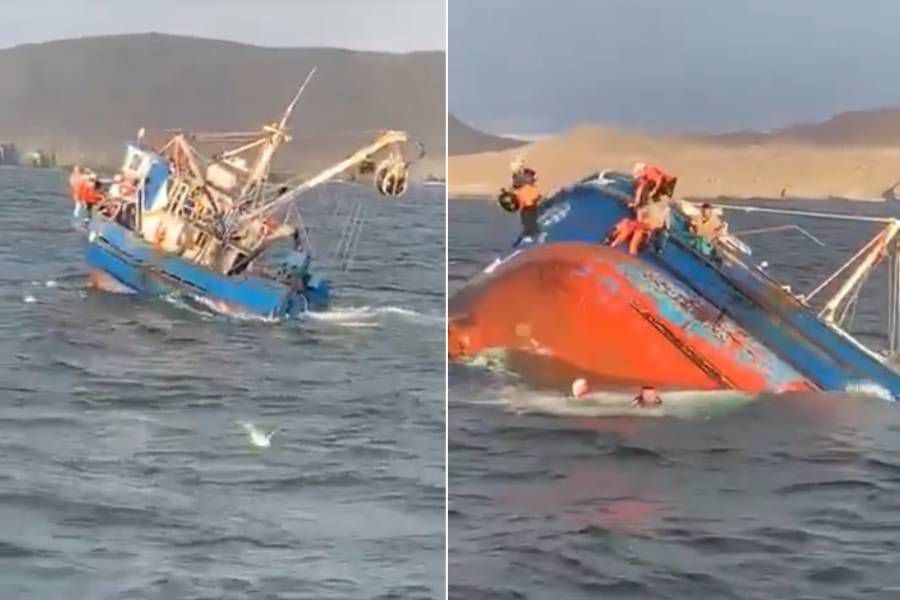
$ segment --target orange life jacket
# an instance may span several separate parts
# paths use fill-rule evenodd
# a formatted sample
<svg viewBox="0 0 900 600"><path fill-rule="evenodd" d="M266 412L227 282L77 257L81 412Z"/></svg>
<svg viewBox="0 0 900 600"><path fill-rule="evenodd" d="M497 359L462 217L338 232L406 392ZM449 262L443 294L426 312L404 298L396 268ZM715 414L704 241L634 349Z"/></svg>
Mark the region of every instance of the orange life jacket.
<svg viewBox="0 0 900 600"><path fill-rule="evenodd" d="M674 191L674 184L678 179L656 166L648 165L635 176L635 199L640 202L648 191L652 189L654 197L658 194L663 194L671 196Z"/></svg>
<svg viewBox="0 0 900 600"><path fill-rule="evenodd" d="M88 206L95 204L100 201L102 197L95 187L94 182L84 178L80 183L77 195L79 201Z"/></svg>
<svg viewBox="0 0 900 600"><path fill-rule="evenodd" d="M536 206L540 200L541 196L537 186L530 184L526 184L515 190L520 210L532 208Z"/></svg>
<svg viewBox="0 0 900 600"><path fill-rule="evenodd" d="M81 202L82 187L86 179L83 175L73 172L69 179L70 191L73 200L77 202Z"/></svg>

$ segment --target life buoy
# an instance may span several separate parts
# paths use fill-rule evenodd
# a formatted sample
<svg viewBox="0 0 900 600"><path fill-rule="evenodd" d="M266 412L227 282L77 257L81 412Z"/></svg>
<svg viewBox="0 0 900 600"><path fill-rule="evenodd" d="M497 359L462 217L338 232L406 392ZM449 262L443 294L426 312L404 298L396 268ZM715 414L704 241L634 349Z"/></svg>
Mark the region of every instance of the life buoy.
<svg viewBox="0 0 900 600"><path fill-rule="evenodd" d="M506 189L502 189L497 200L499 205L507 212L515 212L519 210L519 201L517 195L513 191Z"/></svg>

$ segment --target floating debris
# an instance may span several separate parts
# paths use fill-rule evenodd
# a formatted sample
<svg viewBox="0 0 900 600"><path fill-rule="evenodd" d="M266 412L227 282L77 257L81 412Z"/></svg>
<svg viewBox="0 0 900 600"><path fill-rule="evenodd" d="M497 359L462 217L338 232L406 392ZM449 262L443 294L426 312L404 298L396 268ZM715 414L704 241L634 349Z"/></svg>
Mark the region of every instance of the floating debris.
<svg viewBox="0 0 900 600"><path fill-rule="evenodd" d="M271 446L271 440L277 429L274 429L267 433L257 428L252 423L246 422L241 425L247 433L251 444L260 448L267 448Z"/></svg>

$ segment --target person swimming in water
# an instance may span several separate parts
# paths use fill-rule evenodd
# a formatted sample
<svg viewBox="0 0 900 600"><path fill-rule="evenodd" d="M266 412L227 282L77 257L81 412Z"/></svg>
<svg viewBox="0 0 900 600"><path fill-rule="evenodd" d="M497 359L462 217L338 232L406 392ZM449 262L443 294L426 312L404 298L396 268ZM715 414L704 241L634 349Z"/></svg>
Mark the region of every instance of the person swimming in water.
<svg viewBox="0 0 900 600"><path fill-rule="evenodd" d="M643 386L638 394L634 397L633 401L634 405L639 406L643 408L647 408L659 406L662 404L662 400L656 389L651 386Z"/></svg>

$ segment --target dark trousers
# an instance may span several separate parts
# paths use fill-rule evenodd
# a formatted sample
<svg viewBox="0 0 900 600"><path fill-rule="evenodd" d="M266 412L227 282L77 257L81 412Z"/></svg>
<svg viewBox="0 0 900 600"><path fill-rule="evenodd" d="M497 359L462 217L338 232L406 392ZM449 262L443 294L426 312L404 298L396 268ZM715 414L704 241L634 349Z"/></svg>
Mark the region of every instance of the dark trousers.
<svg viewBox="0 0 900 600"><path fill-rule="evenodd" d="M537 207L531 207L527 208L523 208L520 212L521 221L523 229L523 236L535 237L540 234L540 229L538 223L538 214Z"/></svg>

